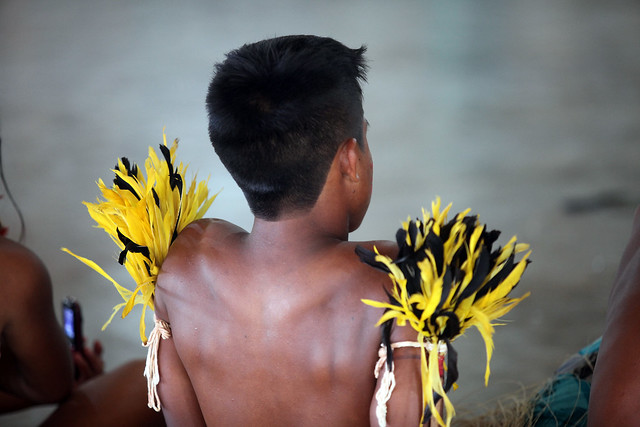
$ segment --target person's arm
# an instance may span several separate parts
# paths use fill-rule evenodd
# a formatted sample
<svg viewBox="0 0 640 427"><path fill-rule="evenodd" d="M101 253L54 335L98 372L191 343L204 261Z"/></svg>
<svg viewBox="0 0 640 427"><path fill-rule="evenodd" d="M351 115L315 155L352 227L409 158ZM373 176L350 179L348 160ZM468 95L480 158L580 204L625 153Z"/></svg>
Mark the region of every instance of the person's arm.
<svg viewBox="0 0 640 427"><path fill-rule="evenodd" d="M419 426L423 411L422 404L421 362L420 349L411 347L394 348L394 370L396 385L387 404L387 412L386 421L388 426ZM416 341L416 333L410 326L396 327L392 334L392 342ZM379 426L376 413L377 401L374 394L370 409L370 426ZM443 403L441 399L436 405L440 415L444 419ZM433 416L425 425L432 427L438 426L437 420ZM384 370L381 372L377 382L376 393L380 387Z"/></svg>
<svg viewBox="0 0 640 427"><path fill-rule="evenodd" d="M177 425L202 426L206 425L193 387L174 344L173 338L160 339L158 354L158 371L160 375L160 381L158 385L158 393L162 407L162 412L168 426ZM163 303L156 290L155 311L156 317L170 323Z"/></svg>
<svg viewBox="0 0 640 427"><path fill-rule="evenodd" d="M623 254L611 294L602 341L594 371L590 398L588 419L589 425L595 426L608 425L637 425L640 406L640 324L640 207L636 212L630 239Z"/></svg>
<svg viewBox="0 0 640 427"><path fill-rule="evenodd" d="M420 359L420 350L416 348L399 348L394 350L394 371L396 385L387 404L387 411L386 420L388 426L415 426L419 425L422 413L422 401ZM415 341L417 333L410 326L398 327L394 325L394 329L391 334L391 342ZM370 426L379 426L376 411L378 404L374 393L370 409ZM385 368L383 367L378 377L376 394L380 388Z"/></svg>
<svg viewBox="0 0 640 427"><path fill-rule="evenodd" d="M147 407L146 402L146 383L142 373L144 369L144 359L138 359L126 363L104 374L82 384L42 423L39 427L55 427L59 426L70 427L103 426L144 426L148 427L165 425L162 415Z"/></svg>
<svg viewBox="0 0 640 427"><path fill-rule="evenodd" d="M2 308L1 320L2 336L0 363L0 390L33 403L47 403L59 401L71 391L73 380L72 361L68 343L57 321L53 307L51 283L47 270L37 256L23 246L5 239L0 239L0 283L2 296L0 304Z"/></svg>
<svg viewBox="0 0 640 427"><path fill-rule="evenodd" d="M0 392L0 414L2 414L20 410L32 406L34 403L26 399L17 397L14 395L1 391Z"/></svg>
<svg viewBox="0 0 640 427"><path fill-rule="evenodd" d="M386 420L388 426L415 426L419 425L422 415L421 357L419 348L405 347L394 349L394 372L396 385L387 404L387 413ZM391 343L408 342L416 342L418 333L409 325L401 327L394 324L391 333ZM380 253L393 258L397 256L398 248L396 243L389 241L376 241L375 245ZM374 393L370 408L370 426L379 426L376 414L376 409L378 404ZM376 393L380 387L384 371L384 366L377 380ZM437 422L432 416L430 426L437 426ZM441 401L436 407L442 408ZM440 414L444 414L441 409Z"/></svg>

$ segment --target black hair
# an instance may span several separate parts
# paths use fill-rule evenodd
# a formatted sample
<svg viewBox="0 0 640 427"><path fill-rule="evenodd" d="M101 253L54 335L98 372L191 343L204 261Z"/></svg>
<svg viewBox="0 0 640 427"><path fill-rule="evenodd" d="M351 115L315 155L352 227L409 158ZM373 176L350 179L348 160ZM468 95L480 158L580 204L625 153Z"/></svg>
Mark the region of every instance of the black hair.
<svg viewBox="0 0 640 427"><path fill-rule="evenodd" d="M324 185L331 164L340 144L348 138L362 139L363 118L361 81L366 81L365 47L351 49L331 38L300 35L274 38L243 46L228 53L224 62L215 65L215 74L209 86L206 102L209 119L209 135L213 146L220 159L244 193L254 215L267 220L274 220L284 213L313 207Z"/></svg>

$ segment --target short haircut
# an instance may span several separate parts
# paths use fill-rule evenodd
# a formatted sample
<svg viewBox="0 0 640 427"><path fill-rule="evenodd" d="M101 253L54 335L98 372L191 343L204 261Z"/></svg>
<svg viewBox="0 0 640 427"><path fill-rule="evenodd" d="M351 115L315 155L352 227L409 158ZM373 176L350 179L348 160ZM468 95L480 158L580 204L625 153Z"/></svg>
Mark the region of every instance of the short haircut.
<svg viewBox="0 0 640 427"><path fill-rule="evenodd" d="M365 46L353 50L330 38L303 35L274 38L243 46L228 53L224 62L215 65L215 73L209 87L206 102L209 119L209 136L217 154L243 192L254 215L265 220L275 220L288 212L308 210L313 207L324 186L330 166L341 143L352 137L362 142L363 115L361 81L366 81Z"/></svg>

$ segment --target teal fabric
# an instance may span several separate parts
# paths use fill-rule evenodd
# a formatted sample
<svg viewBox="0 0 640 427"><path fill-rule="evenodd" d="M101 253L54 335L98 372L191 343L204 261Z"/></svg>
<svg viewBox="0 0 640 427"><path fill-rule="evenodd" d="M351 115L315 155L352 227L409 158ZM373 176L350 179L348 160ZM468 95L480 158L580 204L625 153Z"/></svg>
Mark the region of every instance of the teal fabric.
<svg viewBox="0 0 640 427"><path fill-rule="evenodd" d="M597 339L593 342L593 343L585 347L578 352L578 354L583 355L587 355L595 353L597 353L599 350L602 339L602 337L601 337Z"/></svg>
<svg viewBox="0 0 640 427"><path fill-rule="evenodd" d="M587 425L587 414L591 384L590 380L582 380L573 374L561 374L553 379L551 383L538 393L534 409L535 427L549 427L568 426L581 427Z"/></svg>
<svg viewBox="0 0 640 427"><path fill-rule="evenodd" d="M548 385L538 392L534 400L534 427L557 427L561 426L574 427L587 426L587 416L591 386L592 367L599 350L601 338L580 350L577 354L561 367Z"/></svg>

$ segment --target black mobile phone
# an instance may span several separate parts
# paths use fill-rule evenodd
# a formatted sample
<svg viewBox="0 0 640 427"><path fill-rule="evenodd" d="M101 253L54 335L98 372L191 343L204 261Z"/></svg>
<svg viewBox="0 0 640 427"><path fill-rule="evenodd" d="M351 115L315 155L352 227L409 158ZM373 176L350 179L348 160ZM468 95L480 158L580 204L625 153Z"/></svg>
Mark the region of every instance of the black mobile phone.
<svg viewBox="0 0 640 427"><path fill-rule="evenodd" d="M67 297L62 301L63 322L65 334L68 338L73 349L79 351L83 350L82 314L79 303L72 297Z"/></svg>

